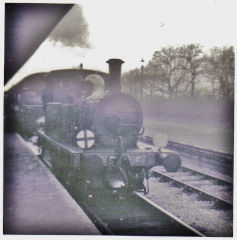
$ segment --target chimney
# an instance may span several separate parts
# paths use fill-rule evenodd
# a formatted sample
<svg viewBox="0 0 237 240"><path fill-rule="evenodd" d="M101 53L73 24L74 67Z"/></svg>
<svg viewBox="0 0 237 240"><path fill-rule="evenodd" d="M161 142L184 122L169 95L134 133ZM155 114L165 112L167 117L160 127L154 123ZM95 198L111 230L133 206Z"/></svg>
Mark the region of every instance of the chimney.
<svg viewBox="0 0 237 240"><path fill-rule="evenodd" d="M107 88L110 92L115 93L119 93L121 90L121 67L124 62L120 59L109 59L106 63L110 64L109 65L109 80Z"/></svg>

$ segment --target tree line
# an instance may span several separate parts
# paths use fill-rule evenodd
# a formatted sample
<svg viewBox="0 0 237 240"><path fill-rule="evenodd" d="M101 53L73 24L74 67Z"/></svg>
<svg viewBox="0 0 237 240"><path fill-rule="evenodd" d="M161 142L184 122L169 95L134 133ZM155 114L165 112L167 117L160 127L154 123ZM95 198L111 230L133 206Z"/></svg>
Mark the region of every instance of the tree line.
<svg viewBox="0 0 237 240"><path fill-rule="evenodd" d="M141 68L137 68L129 71L123 74L123 87L126 92L140 99L147 98L153 98L157 96L172 98L180 96L203 97L207 97L223 99L234 99L234 63L235 59L233 47L217 47L204 51L202 47L198 44L190 44L188 45L163 47L159 51L155 51L151 60L145 65L142 64Z"/></svg>

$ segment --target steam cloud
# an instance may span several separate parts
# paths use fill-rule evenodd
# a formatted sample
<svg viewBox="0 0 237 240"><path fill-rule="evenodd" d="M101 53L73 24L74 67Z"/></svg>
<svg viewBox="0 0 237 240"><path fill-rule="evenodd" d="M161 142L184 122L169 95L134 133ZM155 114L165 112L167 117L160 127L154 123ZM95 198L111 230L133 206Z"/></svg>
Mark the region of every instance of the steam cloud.
<svg viewBox="0 0 237 240"><path fill-rule="evenodd" d="M72 47L77 46L85 48L89 48L90 46L88 39L88 25L85 19L84 18L81 7L79 5L75 5L66 15L56 27L52 32L49 37L49 39L56 43L60 42L66 46L68 46Z"/></svg>

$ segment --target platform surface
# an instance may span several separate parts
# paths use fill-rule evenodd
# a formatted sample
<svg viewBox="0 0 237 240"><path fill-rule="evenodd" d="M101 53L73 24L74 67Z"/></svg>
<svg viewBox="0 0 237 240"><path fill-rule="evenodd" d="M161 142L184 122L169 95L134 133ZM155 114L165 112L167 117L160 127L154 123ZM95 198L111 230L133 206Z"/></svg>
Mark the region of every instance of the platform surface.
<svg viewBox="0 0 237 240"><path fill-rule="evenodd" d="M53 235L64 234L93 235L99 235L100 233L84 212L71 197L46 166L41 162L39 158L32 153L27 144L19 135L15 133L5 134L4 141L4 230L4 234L55 234Z"/></svg>

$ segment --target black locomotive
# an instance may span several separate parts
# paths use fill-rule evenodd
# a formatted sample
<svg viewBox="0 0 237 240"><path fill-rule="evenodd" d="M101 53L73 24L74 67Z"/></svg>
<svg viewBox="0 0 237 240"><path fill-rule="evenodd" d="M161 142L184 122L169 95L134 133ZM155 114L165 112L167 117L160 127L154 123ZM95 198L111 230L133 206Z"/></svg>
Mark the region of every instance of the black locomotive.
<svg viewBox="0 0 237 240"><path fill-rule="evenodd" d="M104 74L102 79L91 75L83 78L81 74L72 70L69 78L65 71L55 71L48 74L44 74L46 87L41 93L41 97L43 105L43 110L45 119L43 127L33 127L34 131L38 129L39 144L42 148L42 156L50 155L52 167L62 175L72 184L77 184L84 188L108 188L114 191L122 190L134 190L147 192L147 188L144 185L144 180L149 178L149 170L156 165L164 163L167 170L173 171L177 171L181 165L181 161L179 156L173 153L162 152L146 145L138 146L139 135L143 134L143 112L141 107L137 100L131 96L121 92L121 66L123 61L119 59L111 59L106 62L109 64L109 75Z"/></svg>

